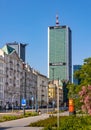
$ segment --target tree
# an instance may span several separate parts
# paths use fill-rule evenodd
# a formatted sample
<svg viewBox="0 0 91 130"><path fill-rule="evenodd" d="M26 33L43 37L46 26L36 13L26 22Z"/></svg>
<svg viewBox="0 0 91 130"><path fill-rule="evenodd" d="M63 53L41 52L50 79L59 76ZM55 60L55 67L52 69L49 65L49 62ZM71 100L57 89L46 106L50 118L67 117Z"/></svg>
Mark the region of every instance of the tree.
<svg viewBox="0 0 91 130"><path fill-rule="evenodd" d="M82 86L91 84L91 58L86 58L88 59L84 59L84 63L81 68L80 70L76 71L74 75L75 77L76 78L80 80L81 82L79 83L82 83L78 86L81 88Z"/></svg>
<svg viewBox="0 0 91 130"><path fill-rule="evenodd" d="M74 98L74 96L76 95L75 91L76 93L75 89L76 91L76 86L74 84L70 83L67 84L68 92L68 98Z"/></svg>
<svg viewBox="0 0 91 130"><path fill-rule="evenodd" d="M68 92L68 97L69 99L73 99L74 100L74 104L75 110L77 110L81 109L81 103L78 101L80 101L77 89L77 85L70 83L67 84Z"/></svg>
<svg viewBox="0 0 91 130"><path fill-rule="evenodd" d="M79 84L76 88L76 92L79 93L78 95L79 99L78 97L79 102L78 102L81 107L83 111L87 111L90 115L91 113L91 102L90 104L91 100L90 98L91 94L91 89L90 91L91 85L91 58L86 58L85 60L84 58L84 63L81 68L80 70L76 71L74 75L75 77L76 78L80 80L80 86Z"/></svg>
<svg viewBox="0 0 91 130"><path fill-rule="evenodd" d="M80 97L80 101L82 104L81 108L83 112L86 112L91 115L91 85L87 85L89 86L82 86L82 89L79 93Z"/></svg>

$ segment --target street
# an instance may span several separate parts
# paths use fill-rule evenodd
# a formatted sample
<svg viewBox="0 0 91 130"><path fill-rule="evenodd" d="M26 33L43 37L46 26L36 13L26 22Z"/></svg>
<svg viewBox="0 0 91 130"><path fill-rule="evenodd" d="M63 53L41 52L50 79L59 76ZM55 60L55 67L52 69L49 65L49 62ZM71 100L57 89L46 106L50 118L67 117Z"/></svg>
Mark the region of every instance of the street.
<svg viewBox="0 0 91 130"><path fill-rule="evenodd" d="M42 114L38 116L29 117L16 120L9 121L1 123L0 124L0 130L40 130L43 128L39 127L25 127L28 125L33 122L35 122L42 119L42 120L47 118L50 116L47 114ZM65 115L68 116L69 114L69 112L67 111L59 114L63 116Z"/></svg>
<svg viewBox="0 0 91 130"><path fill-rule="evenodd" d="M1 123L0 124L0 130L21 130L19 129L24 130L34 130L32 129L36 130L40 130L42 128L39 128L35 127L37 128L25 127L26 126L30 124L30 123L35 122L39 120L48 118L50 116L47 114L42 114L42 115L31 117L24 118L16 120L9 121Z"/></svg>

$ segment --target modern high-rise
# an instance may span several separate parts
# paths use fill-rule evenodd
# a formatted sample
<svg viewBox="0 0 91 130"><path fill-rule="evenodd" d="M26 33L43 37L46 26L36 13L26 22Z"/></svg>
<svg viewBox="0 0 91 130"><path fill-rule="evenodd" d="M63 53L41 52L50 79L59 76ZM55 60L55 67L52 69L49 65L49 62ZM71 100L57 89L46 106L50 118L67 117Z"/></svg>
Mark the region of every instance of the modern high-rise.
<svg viewBox="0 0 91 130"><path fill-rule="evenodd" d="M16 50L17 53L21 59L25 62L25 56L26 58L25 52L25 48L27 44L18 43L20 44L16 43L18 42L14 42L12 43L7 43L7 45L8 45Z"/></svg>
<svg viewBox="0 0 91 130"><path fill-rule="evenodd" d="M72 46L71 31L69 27L67 26L59 26L58 17L56 17L56 26L49 26L48 29L48 78L51 80L58 80L56 79L70 81L71 83L72 79Z"/></svg>
<svg viewBox="0 0 91 130"><path fill-rule="evenodd" d="M79 85L80 83L80 79L76 79L74 76L74 73L79 70L81 69L82 65L73 65L73 82L75 85Z"/></svg>

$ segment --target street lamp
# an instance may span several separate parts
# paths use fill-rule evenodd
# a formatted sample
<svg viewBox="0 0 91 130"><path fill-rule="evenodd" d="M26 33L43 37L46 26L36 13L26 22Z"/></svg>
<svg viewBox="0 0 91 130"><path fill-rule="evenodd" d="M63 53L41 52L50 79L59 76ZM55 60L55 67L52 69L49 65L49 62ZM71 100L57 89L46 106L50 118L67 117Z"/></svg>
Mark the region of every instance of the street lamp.
<svg viewBox="0 0 91 130"><path fill-rule="evenodd" d="M14 97L18 94L14 94L12 97L12 111L13 113L14 103Z"/></svg>
<svg viewBox="0 0 91 130"><path fill-rule="evenodd" d="M57 126L59 129L59 79L58 79L57 92Z"/></svg>
<svg viewBox="0 0 91 130"><path fill-rule="evenodd" d="M47 91L47 114L48 112L48 104L49 106L48 99L48 87L46 87Z"/></svg>
<svg viewBox="0 0 91 130"><path fill-rule="evenodd" d="M59 129L59 77L58 79L57 92L57 126ZM55 63L49 63L49 66L65 66L67 64L64 62L59 62ZM53 81L54 79L54 68L53 70Z"/></svg>

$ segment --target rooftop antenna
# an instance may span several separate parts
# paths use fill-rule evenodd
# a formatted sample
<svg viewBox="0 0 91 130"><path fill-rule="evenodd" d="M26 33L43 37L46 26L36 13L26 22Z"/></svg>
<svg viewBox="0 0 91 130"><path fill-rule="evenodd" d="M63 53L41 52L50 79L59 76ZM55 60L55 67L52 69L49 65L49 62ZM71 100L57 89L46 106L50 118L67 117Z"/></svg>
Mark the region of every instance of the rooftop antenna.
<svg viewBox="0 0 91 130"><path fill-rule="evenodd" d="M56 26L59 26L59 22L58 18L59 18L57 14L56 17Z"/></svg>

